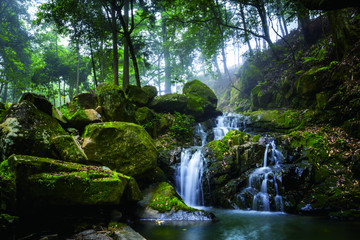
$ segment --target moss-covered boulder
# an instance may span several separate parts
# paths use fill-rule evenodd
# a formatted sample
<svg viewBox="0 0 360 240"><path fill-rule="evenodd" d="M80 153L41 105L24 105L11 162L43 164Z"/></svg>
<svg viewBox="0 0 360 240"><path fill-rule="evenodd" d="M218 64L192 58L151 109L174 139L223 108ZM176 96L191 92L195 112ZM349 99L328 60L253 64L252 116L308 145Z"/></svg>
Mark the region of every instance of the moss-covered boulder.
<svg viewBox="0 0 360 240"><path fill-rule="evenodd" d="M69 135L60 135L53 138L53 144L55 149L61 158L63 160L69 162L83 163L87 163L88 159L81 146L77 140L73 137Z"/></svg>
<svg viewBox="0 0 360 240"><path fill-rule="evenodd" d="M155 86L145 85L147 86L142 87L142 90L146 93L149 100L148 99L148 103L152 101L154 98L155 97L157 96L158 92Z"/></svg>
<svg viewBox="0 0 360 240"><path fill-rule="evenodd" d="M297 81L296 86L297 91L301 96L306 97L314 97L316 93L320 92L322 88L322 78L320 77L321 71L322 73L322 68L317 67L313 67L308 71L302 74Z"/></svg>
<svg viewBox="0 0 360 240"><path fill-rule="evenodd" d="M101 116L96 110L92 109L87 109L83 110L79 110L71 117L70 122L74 127L81 131L83 131L85 127L86 126L92 123L97 123L102 121L101 118Z"/></svg>
<svg viewBox="0 0 360 240"><path fill-rule="evenodd" d="M185 113L185 111L187 107L188 102L188 98L184 95L180 94L168 94L164 95L155 97L149 105L149 108L153 109L157 112L164 113L172 113L176 112Z"/></svg>
<svg viewBox="0 0 360 240"><path fill-rule="evenodd" d="M99 104L101 107L103 115L106 121L118 121L131 122L135 122L135 109L132 103L129 102L126 97L124 92L121 90L112 89L114 90L110 90L104 91L99 94Z"/></svg>
<svg viewBox="0 0 360 240"><path fill-rule="evenodd" d="M5 161L1 163L0 168L1 175L5 175L5 178L10 179L15 183L16 194L17 198L17 210L21 211L30 208L44 208L50 206L96 205L119 205L125 192L128 191L132 192L127 196L134 196L136 199L128 199L138 201L141 195L133 179L129 177L102 167L90 166L74 163L65 162L52 159L21 155L13 155Z"/></svg>
<svg viewBox="0 0 360 240"><path fill-rule="evenodd" d="M77 104L80 108L81 109L95 109L98 105L98 98L96 94L90 93L82 93L78 95L73 99L76 99Z"/></svg>
<svg viewBox="0 0 360 240"><path fill-rule="evenodd" d="M134 103L136 106L141 107L145 106L157 95L157 91L155 87L154 87L149 86L141 88L141 87L136 86L132 85L128 85L126 88L126 92L125 90L126 95L130 102ZM154 89L154 88L155 88L155 92Z"/></svg>
<svg viewBox="0 0 360 240"><path fill-rule="evenodd" d="M83 148L90 161L98 162L112 169L127 175L132 176L138 179L145 176L143 174L153 171L156 167L157 152L151 137L144 129L144 128L136 124L123 122L107 122L105 123L97 123L88 125L84 134Z"/></svg>
<svg viewBox="0 0 360 240"><path fill-rule="evenodd" d="M147 219L175 220L185 221L189 220L193 221L204 220L213 220L216 218L212 213L190 207L186 205L182 199L171 185L165 182L160 183L152 186L143 191L144 199L139 202L142 207L139 212L140 218Z"/></svg>
<svg viewBox="0 0 360 240"><path fill-rule="evenodd" d="M4 160L13 154L23 154L44 157L59 158L58 154L54 150L52 146L52 139L59 135L67 135L65 131L56 120L47 114L39 110L30 102L26 100L24 100L19 103L11 106L4 114L4 118L0 125L0 136L1 160Z"/></svg>
<svg viewBox="0 0 360 240"><path fill-rule="evenodd" d="M51 116L52 114L52 105L45 97L45 96L38 94L28 92L23 94L19 102L21 102L25 100L34 104L39 110L44 112Z"/></svg>
<svg viewBox="0 0 360 240"><path fill-rule="evenodd" d="M217 98L214 92L205 84L198 80L194 80L186 83L183 88L183 94L184 94L193 98L190 98L194 100L200 105L203 110L205 118L208 118L216 115L217 99Z"/></svg>

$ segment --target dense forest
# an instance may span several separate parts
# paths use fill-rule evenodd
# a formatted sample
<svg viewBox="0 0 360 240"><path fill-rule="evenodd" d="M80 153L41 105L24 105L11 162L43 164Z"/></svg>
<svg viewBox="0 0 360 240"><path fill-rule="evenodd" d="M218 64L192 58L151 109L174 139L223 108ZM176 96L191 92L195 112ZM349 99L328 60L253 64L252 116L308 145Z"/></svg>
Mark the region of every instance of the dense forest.
<svg viewBox="0 0 360 240"><path fill-rule="evenodd" d="M10 239L124 239L230 239L291 239L301 233L307 239L339 239L355 239L360 217L360 114L360 2L354 0L46 0L0 0L0 236ZM349 222L337 225L327 220L299 218L299 214ZM297 224L307 229L286 228ZM273 225L273 221L283 224L281 229ZM261 222L268 229L259 232Z"/></svg>

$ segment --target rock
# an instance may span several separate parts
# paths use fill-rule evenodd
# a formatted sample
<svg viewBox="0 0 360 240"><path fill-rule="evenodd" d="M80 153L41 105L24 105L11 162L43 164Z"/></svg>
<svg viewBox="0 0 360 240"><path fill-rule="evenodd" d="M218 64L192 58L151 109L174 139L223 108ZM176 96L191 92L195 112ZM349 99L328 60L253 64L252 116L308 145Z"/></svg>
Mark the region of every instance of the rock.
<svg viewBox="0 0 360 240"><path fill-rule="evenodd" d="M101 115L93 109L86 109L84 110L79 110L71 117L70 122L72 125L81 131L83 131L86 126L92 123L96 123L101 122Z"/></svg>
<svg viewBox="0 0 360 240"><path fill-rule="evenodd" d="M92 229L83 231L79 233L72 236L71 239L78 240L110 240L114 239L129 240L147 240L129 226L125 224L119 223L110 223L108 228L103 228L103 231L99 232L98 232Z"/></svg>
<svg viewBox="0 0 360 240"><path fill-rule="evenodd" d="M203 109L205 118L209 118L216 115L215 114L217 105L217 98L214 92L205 84L198 80L194 80L186 83L183 88L183 94L193 97L200 105Z"/></svg>
<svg viewBox="0 0 360 240"><path fill-rule="evenodd" d="M139 212L141 219L152 219L176 221L200 221L215 220L215 217L212 213L201 210L195 209L186 205L171 185L165 182L159 183L161 184L154 185L150 187L144 191L144 199L138 203L144 208Z"/></svg>
<svg viewBox="0 0 360 240"><path fill-rule="evenodd" d="M153 108L156 112L167 113L173 113L177 112L181 113L185 113L185 112L187 108L188 101L188 97L184 95L180 94L166 94L164 95L155 97L151 103L149 104L149 108Z"/></svg>
<svg viewBox="0 0 360 240"><path fill-rule="evenodd" d="M88 162L88 159L80 145L75 138L69 135L61 135L53 138L53 142L54 146L62 160L69 162L84 163Z"/></svg>
<svg viewBox="0 0 360 240"><path fill-rule="evenodd" d="M141 107L145 106L146 105L154 98L153 93L154 95L153 89L149 86L148 85L148 90L144 90L143 88L136 86L132 85L128 85L125 92L127 97L129 101L135 104L136 106ZM157 93L157 91L155 87L156 92L155 97Z"/></svg>
<svg viewBox="0 0 360 240"><path fill-rule="evenodd" d="M104 123L98 123L87 125L83 138L84 136L83 148L90 161L98 162L112 169L127 175L133 176L137 179L143 177L146 172L153 171L156 167L157 152L152 139L148 133L140 126L132 123L120 122L108 122Z"/></svg>
<svg viewBox="0 0 360 240"><path fill-rule="evenodd" d="M42 157L59 158L59 157L52 147L52 139L59 135L67 135L65 131L56 120L47 114L39 110L30 102L24 100L19 103L11 106L4 114L3 122L0 125L0 138L1 158L4 160L13 154L24 154Z"/></svg>
<svg viewBox="0 0 360 240"><path fill-rule="evenodd" d="M148 99L148 103L152 101L154 98L155 97L156 97L158 93L156 88L155 86L151 86L147 85L143 87L142 86L142 90L147 94L149 101Z"/></svg>
<svg viewBox="0 0 360 240"><path fill-rule="evenodd" d="M51 116L54 118L59 121L59 122L62 126L66 126L68 122L68 120L66 118L57 108L53 107L52 108L52 112Z"/></svg>
<svg viewBox="0 0 360 240"><path fill-rule="evenodd" d="M34 104L35 107L47 114L51 116L52 116L53 108L52 110L52 105L45 97L45 96L33 93L28 92L23 94L19 102L19 103L25 100Z"/></svg>
<svg viewBox="0 0 360 240"><path fill-rule="evenodd" d="M73 101L76 101L78 106L81 108L79 109L96 109L96 108L98 105L98 100L97 95L90 93L81 93L75 97Z"/></svg>
<svg viewBox="0 0 360 240"><path fill-rule="evenodd" d="M328 97L326 93L324 92L320 92L322 93L317 93L316 95L316 99L317 105L316 103L316 108L320 110L324 110L325 109L328 102Z"/></svg>
<svg viewBox="0 0 360 240"><path fill-rule="evenodd" d="M139 124L143 125L151 123L152 121L155 117L155 112L147 107L141 107L136 110L135 115L136 120Z"/></svg>
<svg viewBox="0 0 360 240"><path fill-rule="evenodd" d="M319 75L320 72L321 74L322 68L317 67L313 67L308 71L301 75L297 81L296 86L297 92L303 97L312 97L317 93L321 91L322 81L321 77Z"/></svg>
<svg viewBox="0 0 360 240"><path fill-rule="evenodd" d="M102 167L90 166L80 164L61 161L52 159L21 155L13 155L5 161L0 164L0 172L8 179L12 179L16 186L17 205L18 209L26 211L29 208L45 208L50 206L97 205L118 205L121 203L123 194L131 185L132 192L139 191L131 177L107 169Z"/></svg>
<svg viewBox="0 0 360 240"><path fill-rule="evenodd" d="M112 90L104 91L99 94L99 104L101 107L103 115L106 121L118 121L131 122L135 122L135 109L133 105L127 100L123 91L114 89Z"/></svg>

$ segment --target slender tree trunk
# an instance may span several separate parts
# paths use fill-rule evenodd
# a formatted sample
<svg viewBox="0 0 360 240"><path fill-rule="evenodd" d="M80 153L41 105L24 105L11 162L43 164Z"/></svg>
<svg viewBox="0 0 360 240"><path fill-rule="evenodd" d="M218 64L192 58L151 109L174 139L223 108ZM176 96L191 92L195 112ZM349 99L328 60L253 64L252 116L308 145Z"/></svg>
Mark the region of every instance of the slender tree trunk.
<svg viewBox="0 0 360 240"><path fill-rule="evenodd" d="M79 93L80 76L80 58L79 43L77 43L77 69L76 84L76 95L80 94Z"/></svg>
<svg viewBox="0 0 360 240"><path fill-rule="evenodd" d="M285 36L285 32L283 27L282 24L281 18L282 17L278 16L278 24L280 28L280 30L282 34L282 36Z"/></svg>
<svg viewBox="0 0 360 240"><path fill-rule="evenodd" d="M58 81L58 87L59 101L59 106L61 106L61 99L62 95L61 92L61 79L59 76Z"/></svg>
<svg viewBox="0 0 360 240"><path fill-rule="evenodd" d="M114 83L115 85L119 85L118 66L118 60L119 62L118 53L118 34L116 20L116 10L114 9L113 8L111 12L112 22L112 32L113 50L113 65ZM119 13L120 15L122 14L120 13Z"/></svg>
<svg viewBox="0 0 360 240"><path fill-rule="evenodd" d="M127 41L129 48L130 55L132 60L135 73L136 85L139 87L141 87L139 71L137 61L134 47L131 39L130 32L129 32L125 23L124 19L121 14L119 14L119 18L124 32L124 36L126 41Z"/></svg>
<svg viewBox="0 0 360 240"><path fill-rule="evenodd" d="M93 71L94 77L95 90L97 88L98 84L97 82L96 69L94 57L92 45L92 41L90 37L89 39L90 47L91 58Z"/></svg>
<svg viewBox="0 0 360 240"><path fill-rule="evenodd" d="M6 82L5 85L4 92L2 100L2 102L6 103L7 101L8 87L8 82Z"/></svg>
<svg viewBox="0 0 360 240"><path fill-rule="evenodd" d="M65 105L66 101L66 84L64 79L63 86L63 94L64 98L63 102Z"/></svg>
<svg viewBox="0 0 360 240"><path fill-rule="evenodd" d="M100 45L98 56L99 60L100 72L100 78L99 83L105 82L104 81L104 64L103 57L104 53L103 46L103 40L101 40Z"/></svg>
<svg viewBox="0 0 360 240"><path fill-rule="evenodd" d="M129 59L129 52L128 41L125 41L124 44L124 55L123 74L123 89L125 90L127 86L129 83L129 64L130 66ZM129 18L129 0L125 0L124 7L124 15L125 27L128 28Z"/></svg>
<svg viewBox="0 0 360 240"><path fill-rule="evenodd" d="M244 6L240 1L240 14L242 19L242 23L244 30L245 36L245 40L247 43L249 49L250 55L254 55L253 54L249 38L247 31L247 27L246 20L244 12Z"/></svg>
<svg viewBox="0 0 360 240"><path fill-rule="evenodd" d="M74 96L73 97L74 88L73 84L70 84L69 87L69 95L70 101L72 101Z"/></svg>
<svg viewBox="0 0 360 240"><path fill-rule="evenodd" d="M164 57L165 65L165 94L167 94L171 93L171 79L170 60L170 54L168 40L167 24L167 20L166 17L163 16L162 21L162 25L161 23L162 28L163 46Z"/></svg>
<svg viewBox="0 0 360 240"><path fill-rule="evenodd" d="M287 24L285 20L284 15L281 15L281 17L283 25L286 35L290 34L288 33Z"/></svg>

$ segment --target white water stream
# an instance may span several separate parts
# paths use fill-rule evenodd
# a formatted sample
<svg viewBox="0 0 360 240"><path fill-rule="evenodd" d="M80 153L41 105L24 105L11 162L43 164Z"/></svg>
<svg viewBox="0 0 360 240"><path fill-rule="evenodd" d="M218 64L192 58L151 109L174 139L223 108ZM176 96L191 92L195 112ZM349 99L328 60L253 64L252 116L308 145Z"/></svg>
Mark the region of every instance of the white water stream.
<svg viewBox="0 0 360 240"><path fill-rule="evenodd" d="M189 148L183 148L181 155L181 161L176 170L176 188L186 204L192 206L204 206L204 198L202 186L202 181L204 162L204 157L202 154L202 149L207 143L207 134L204 130L201 124L198 124L195 129L195 135L201 138L201 146L193 146ZM239 130L240 128L245 126L245 122L240 114L228 113L216 118L216 126L213 130L214 134L214 140L222 139L231 129L235 129Z"/></svg>

